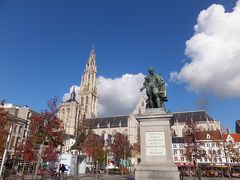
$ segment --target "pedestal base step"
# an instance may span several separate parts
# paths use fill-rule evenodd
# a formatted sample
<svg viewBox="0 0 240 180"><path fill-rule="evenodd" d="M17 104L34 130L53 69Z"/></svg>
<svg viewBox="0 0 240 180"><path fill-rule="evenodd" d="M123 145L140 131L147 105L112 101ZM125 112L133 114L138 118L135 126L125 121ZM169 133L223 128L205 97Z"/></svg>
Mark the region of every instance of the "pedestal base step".
<svg viewBox="0 0 240 180"><path fill-rule="evenodd" d="M135 173L135 179L138 180L179 180L180 178L178 169L174 166L170 165L171 166L154 166L146 166L142 165L137 167Z"/></svg>

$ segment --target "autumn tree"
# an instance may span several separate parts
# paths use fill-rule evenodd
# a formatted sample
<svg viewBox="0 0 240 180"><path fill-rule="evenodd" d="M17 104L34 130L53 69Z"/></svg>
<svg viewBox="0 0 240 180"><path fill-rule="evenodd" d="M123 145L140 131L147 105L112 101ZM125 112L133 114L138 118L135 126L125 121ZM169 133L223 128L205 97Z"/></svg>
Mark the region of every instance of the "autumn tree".
<svg viewBox="0 0 240 180"><path fill-rule="evenodd" d="M195 165L196 165L198 159L202 159L201 158L206 156L206 151L202 148L203 142L197 141L197 134L200 130L197 126L195 122L192 120L188 121L187 121L185 126L186 132L185 130L185 135L184 139L185 143L185 155L187 160L191 163Z"/></svg>
<svg viewBox="0 0 240 180"><path fill-rule="evenodd" d="M140 158L140 144L141 143L138 142L134 143L131 147L131 155L132 157L136 157Z"/></svg>
<svg viewBox="0 0 240 180"><path fill-rule="evenodd" d="M114 138L111 148L112 152L116 159L116 160L120 161L127 160L127 158L131 156L131 147L129 142L126 136L120 133L116 133L114 136ZM121 165L121 173L123 174L124 163L123 165L123 163L119 164Z"/></svg>
<svg viewBox="0 0 240 180"><path fill-rule="evenodd" d="M0 143L0 156L2 156L5 148L6 141L9 131L10 126L10 122L9 113L8 112L3 109L5 108L0 107L0 130L1 134Z"/></svg>
<svg viewBox="0 0 240 180"><path fill-rule="evenodd" d="M86 137L86 138L82 146L83 150L88 156L92 158L92 161L95 166L97 163L102 164L105 162L105 158L106 158L105 152L103 148L104 146L104 140L98 135L91 133Z"/></svg>
<svg viewBox="0 0 240 180"><path fill-rule="evenodd" d="M86 118L84 114L82 121L81 122L83 123L79 124L79 125L77 129L77 135L75 143L71 146L71 150L78 150L79 152L83 151L83 145L85 141L90 134L92 134L92 129L91 125L87 120L86 122Z"/></svg>
<svg viewBox="0 0 240 180"><path fill-rule="evenodd" d="M228 158L235 162L237 162L239 165L240 161L240 152L238 147L234 142L230 141L227 143L226 142L225 148L226 156L227 154Z"/></svg>
<svg viewBox="0 0 240 180"><path fill-rule="evenodd" d="M62 124L62 122L58 119L56 115L57 111L57 98L55 97L54 99L50 99L48 102L48 110L46 110L42 112L38 115L34 115L31 117L30 132L28 138L27 138L25 143L21 145L19 149L21 150L22 156L25 161L32 162L37 161L35 175L42 157L44 162L45 161L47 162L52 161L50 162L55 161L57 157L57 148L59 145L63 145L63 138L64 130Z"/></svg>

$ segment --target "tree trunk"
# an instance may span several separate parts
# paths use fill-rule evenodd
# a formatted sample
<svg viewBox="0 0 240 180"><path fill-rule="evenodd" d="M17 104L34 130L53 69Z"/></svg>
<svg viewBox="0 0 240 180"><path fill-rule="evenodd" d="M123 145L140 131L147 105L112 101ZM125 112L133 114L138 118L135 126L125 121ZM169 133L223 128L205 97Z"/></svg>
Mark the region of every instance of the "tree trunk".
<svg viewBox="0 0 240 180"><path fill-rule="evenodd" d="M33 179L36 180L36 179L38 175L38 171L42 156L43 149L44 145L44 144L43 142L40 146L40 149L39 149L37 162L35 167L35 171Z"/></svg>

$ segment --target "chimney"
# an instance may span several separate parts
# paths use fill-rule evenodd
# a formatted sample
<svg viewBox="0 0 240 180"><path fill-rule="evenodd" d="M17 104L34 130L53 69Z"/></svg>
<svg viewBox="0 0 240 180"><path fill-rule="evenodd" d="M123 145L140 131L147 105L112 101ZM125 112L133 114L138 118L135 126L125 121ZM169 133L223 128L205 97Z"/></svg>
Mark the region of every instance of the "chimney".
<svg viewBox="0 0 240 180"><path fill-rule="evenodd" d="M227 128L226 130L228 135L229 134L232 132L230 132L230 128Z"/></svg>

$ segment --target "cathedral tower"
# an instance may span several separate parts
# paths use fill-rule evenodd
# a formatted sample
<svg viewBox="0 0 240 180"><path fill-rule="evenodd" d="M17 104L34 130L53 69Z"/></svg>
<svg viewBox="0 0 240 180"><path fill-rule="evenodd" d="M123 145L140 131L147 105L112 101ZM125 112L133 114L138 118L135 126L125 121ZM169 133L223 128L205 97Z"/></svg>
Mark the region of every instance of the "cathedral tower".
<svg viewBox="0 0 240 180"><path fill-rule="evenodd" d="M77 131L79 120L80 111L81 107L77 101L76 100L75 86L72 91L69 99L65 102L61 102L58 109L58 116L61 121L62 119L62 121L64 125L65 133L69 135L76 135L77 133Z"/></svg>
<svg viewBox="0 0 240 180"><path fill-rule="evenodd" d="M84 116L87 118L91 118L96 117L97 113L98 94L97 93L97 72L96 65L94 48L93 48L90 53L89 59L87 63L81 80L80 89L78 93L79 94L78 98L79 96L78 102L80 103L81 109L81 113L80 118L81 120Z"/></svg>

